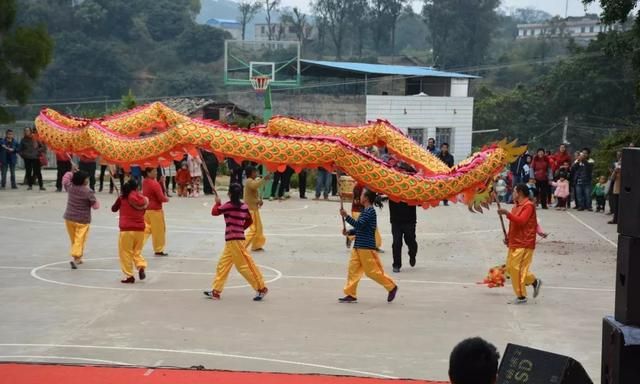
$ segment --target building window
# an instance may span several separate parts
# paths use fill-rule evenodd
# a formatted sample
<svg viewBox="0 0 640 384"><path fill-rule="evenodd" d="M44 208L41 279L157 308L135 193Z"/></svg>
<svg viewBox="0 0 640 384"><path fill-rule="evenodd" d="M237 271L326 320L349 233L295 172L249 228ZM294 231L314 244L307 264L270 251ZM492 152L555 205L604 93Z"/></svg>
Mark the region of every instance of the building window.
<svg viewBox="0 0 640 384"><path fill-rule="evenodd" d="M453 128L447 127L436 127L436 134L435 138L437 147L444 143L449 143L449 152L454 154L454 145Z"/></svg>
<svg viewBox="0 0 640 384"><path fill-rule="evenodd" d="M586 30L584 26L580 28L580 33L585 33Z"/></svg>
<svg viewBox="0 0 640 384"><path fill-rule="evenodd" d="M524 30L523 32L523 36L527 36L528 34L528 30Z"/></svg>
<svg viewBox="0 0 640 384"><path fill-rule="evenodd" d="M408 128L408 136L418 144L418 145L423 146L424 144L424 135L425 129L423 128Z"/></svg>
<svg viewBox="0 0 640 384"><path fill-rule="evenodd" d="M261 34L265 34L265 26L261 26Z"/></svg>
<svg viewBox="0 0 640 384"><path fill-rule="evenodd" d="M589 31L591 33L595 32L594 31L594 26L590 26Z"/></svg>

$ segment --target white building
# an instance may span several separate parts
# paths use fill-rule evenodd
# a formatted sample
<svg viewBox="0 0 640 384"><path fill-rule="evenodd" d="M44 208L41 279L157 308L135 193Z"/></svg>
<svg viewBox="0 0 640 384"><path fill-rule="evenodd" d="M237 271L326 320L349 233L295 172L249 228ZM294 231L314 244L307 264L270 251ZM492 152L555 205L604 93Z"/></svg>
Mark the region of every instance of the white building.
<svg viewBox="0 0 640 384"><path fill-rule="evenodd" d="M458 73L439 71L429 67L307 60L301 60L304 76L323 77L330 81L334 78L349 78L348 82L356 82L358 78L364 80L365 103L364 108L365 120L387 119L419 144L425 146L429 138L434 138L438 147L443 143L448 143L456 163L471 155L474 98L469 97L469 82L477 76Z"/></svg>
<svg viewBox="0 0 640 384"><path fill-rule="evenodd" d="M601 24L598 16L589 14L582 17L569 17L565 19L553 19L544 23L526 24L517 24L518 32L517 39L525 39L547 37L547 38L560 37L571 37L579 41L588 41L596 39L599 33L614 30L626 30L626 25L618 24L609 25Z"/></svg>

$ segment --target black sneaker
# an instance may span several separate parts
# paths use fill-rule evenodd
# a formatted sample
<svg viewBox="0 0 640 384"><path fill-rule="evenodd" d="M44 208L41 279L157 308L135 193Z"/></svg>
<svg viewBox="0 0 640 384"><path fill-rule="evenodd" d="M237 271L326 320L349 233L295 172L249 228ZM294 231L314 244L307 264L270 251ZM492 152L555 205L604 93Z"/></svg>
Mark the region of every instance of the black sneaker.
<svg viewBox="0 0 640 384"><path fill-rule="evenodd" d="M139 278L140 280L144 280L146 277L145 268L140 268L139 271Z"/></svg>
<svg viewBox="0 0 640 384"><path fill-rule="evenodd" d="M77 268L77 266L74 261L70 261L69 264L70 262L71 269L76 270Z"/></svg>
<svg viewBox="0 0 640 384"><path fill-rule="evenodd" d="M347 295L347 296L340 298L337 300L341 303L355 303L357 302L357 298Z"/></svg>
<svg viewBox="0 0 640 384"><path fill-rule="evenodd" d="M46 191L46 188L42 187L40 187L39 190L42 191Z"/></svg>
<svg viewBox="0 0 640 384"><path fill-rule="evenodd" d="M262 299L266 296L268 292L268 289L269 288L265 287L264 288L258 291L257 292L256 296L253 299L253 301L262 301Z"/></svg>
<svg viewBox="0 0 640 384"><path fill-rule="evenodd" d="M133 276L129 276L128 278L121 280L121 283L127 284L131 284L135 283L135 278Z"/></svg>
<svg viewBox="0 0 640 384"><path fill-rule="evenodd" d="M411 267L415 267L416 261L416 256L410 256L410 258L409 262Z"/></svg>
<svg viewBox="0 0 640 384"><path fill-rule="evenodd" d="M394 273L398 273L400 272L400 268L398 267L393 267L392 270Z"/></svg>
<svg viewBox="0 0 640 384"><path fill-rule="evenodd" d="M220 292L213 290L211 291L204 291L203 294L208 297L214 300L220 300L221 296L220 297Z"/></svg>
<svg viewBox="0 0 640 384"><path fill-rule="evenodd" d="M160 257L164 256L168 256L168 253L162 252L155 252L154 255Z"/></svg>
<svg viewBox="0 0 640 384"><path fill-rule="evenodd" d="M533 284L534 290L533 297L536 298L537 298L540 292L542 284L543 283L541 279L536 279L534 283Z"/></svg>
<svg viewBox="0 0 640 384"><path fill-rule="evenodd" d="M32 187L30 186L26 189L28 190L32 190Z"/></svg>
<svg viewBox="0 0 640 384"><path fill-rule="evenodd" d="M396 285L392 290L388 292L387 302L392 302L395 298L398 290L398 286Z"/></svg>

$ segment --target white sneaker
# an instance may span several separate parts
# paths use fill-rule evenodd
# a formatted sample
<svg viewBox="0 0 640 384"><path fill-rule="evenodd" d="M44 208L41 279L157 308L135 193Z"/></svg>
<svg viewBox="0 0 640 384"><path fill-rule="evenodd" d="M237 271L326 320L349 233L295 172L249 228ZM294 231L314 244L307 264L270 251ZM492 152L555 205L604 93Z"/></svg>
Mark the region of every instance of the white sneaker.
<svg viewBox="0 0 640 384"><path fill-rule="evenodd" d="M520 305L525 304L527 303L527 299L526 297L524 298L517 298L510 301L506 304Z"/></svg>
<svg viewBox="0 0 640 384"><path fill-rule="evenodd" d="M534 290L533 297L536 298L538 297L542 284L543 283L541 279L536 279L536 280L534 283Z"/></svg>

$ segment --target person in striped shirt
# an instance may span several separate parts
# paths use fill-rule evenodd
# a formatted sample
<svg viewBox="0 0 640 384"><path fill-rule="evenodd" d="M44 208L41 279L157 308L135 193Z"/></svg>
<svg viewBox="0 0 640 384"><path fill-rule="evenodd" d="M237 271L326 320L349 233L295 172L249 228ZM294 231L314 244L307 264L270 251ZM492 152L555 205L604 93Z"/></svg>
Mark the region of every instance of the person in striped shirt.
<svg viewBox="0 0 640 384"><path fill-rule="evenodd" d="M363 189L360 197L360 201L364 208L357 220L347 214L345 210L341 208L340 213L353 228L348 231L343 229L343 235L347 236L355 234L355 242L351 254L348 271L348 279L344 289L345 297L340 298L338 302L349 303L357 301L357 287L363 273L368 277L383 286L388 292L387 301L391 303L394 299L398 290L396 283L385 273L376 250L375 232L377 227L377 218L375 210L373 206L375 204L381 207L382 203L376 201L378 197L376 193L367 189Z"/></svg>
<svg viewBox="0 0 640 384"><path fill-rule="evenodd" d="M202 292L207 296L215 300L219 300L232 266L235 266L238 271L256 291L256 295L252 300L261 301L268 292L261 272L254 262L245 245L245 231L252 223L249 207L241 201L242 188L240 184L234 183L230 185L228 195L231 200L222 205L220 198L216 195L215 204L212 209L212 216L224 216L226 226L225 235L225 246L217 267L216 274L212 286L212 290Z"/></svg>

